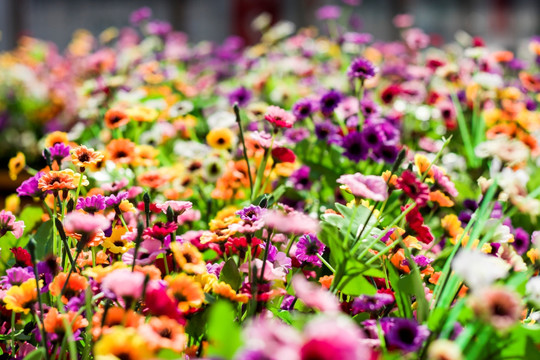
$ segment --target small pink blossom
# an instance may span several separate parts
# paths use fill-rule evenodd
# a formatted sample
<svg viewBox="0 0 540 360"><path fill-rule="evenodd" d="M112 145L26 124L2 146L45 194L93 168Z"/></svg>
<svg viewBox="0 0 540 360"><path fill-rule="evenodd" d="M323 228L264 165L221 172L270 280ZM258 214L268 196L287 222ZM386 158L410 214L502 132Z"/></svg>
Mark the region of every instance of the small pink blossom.
<svg viewBox="0 0 540 360"><path fill-rule="evenodd" d="M3 210L0 213L0 237L4 236L8 231L12 232L12 233L18 240L23 234L25 226L24 221L15 221L16 217L9 211Z"/></svg>
<svg viewBox="0 0 540 360"><path fill-rule="evenodd" d="M308 233L312 233L316 234L319 230L319 223L318 221L303 213L295 211L286 214L276 210L268 210L263 218L267 227L272 228L279 232L284 233L300 235Z"/></svg>
<svg viewBox="0 0 540 360"><path fill-rule="evenodd" d="M118 269L113 271L104 278L102 284L103 289L108 290L115 294L117 298L122 299L130 298L131 299L139 299L142 294L145 275L142 273L137 271L133 272L129 269Z"/></svg>
<svg viewBox="0 0 540 360"><path fill-rule="evenodd" d="M188 201L175 201L171 200L173 201L166 201L162 204L156 204L156 207L160 210L166 215L168 207L171 207L172 211L173 211L174 215L178 216L183 214L186 210L188 210L192 208L192 203Z"/></svg>
<svg viewBox="0 0 540 360"><path fill-rule="evenodd" d="M292 279L292 285L295 291L297 297L309 307L325 312L339 312L339 303L337 299L334 295L313 283L309 282L303 275L297 274Z"/></svg>
<svg viewBox="0 0 540 360"><path fill-rule="evenodd" d="M199 210L188 209L182 214L178 216L177 221L179 225L182 225L188 222L192 222L200 220L201 216L201 214Z"/></svg>
<svg viewBox="0 0 540 360"><path fill-rule="evenodd" d="M64 220L64 226L66 231L83 235L92 236L100 230L104 231L108 229L111 225L109 220L102 215L93 215L79 212L75 211L67 214Z"/></svg>
<svg viewBox="0 0 540 360"><path fill-rule="evenodd" d="M290 113L279 107L273 105L268 107L265 115L265 119L276 126L286 128L291 128L295 121L295 117Z"/></svg>
<svg viewBox="0 0 540 360"><path fill-rule="evenodd" d="M339 183L347 186L355 197L360 197L377 201L384 201L388 196L386 182L379 176L370 175L366 176L359 173L343 175L336 181Z"/></svg>

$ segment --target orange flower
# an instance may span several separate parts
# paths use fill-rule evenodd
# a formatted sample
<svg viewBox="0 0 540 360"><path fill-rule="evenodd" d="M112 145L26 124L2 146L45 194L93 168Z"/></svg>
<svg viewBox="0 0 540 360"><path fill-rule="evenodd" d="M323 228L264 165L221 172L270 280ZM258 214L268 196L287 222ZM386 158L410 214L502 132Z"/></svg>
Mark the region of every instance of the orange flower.
<svg viewBox="0 0 540 360"><path fill-rule="evenodd" d="M10 159L8 164L9 172L10 179L14 181L16 180L20 172L25 168L26 164L26 160L25 156L22 152L18 152L16 156Z"/></svg>
<svg viewBox="0 0 540 360"><path fill-rule="evenodd" d="M111 332L111 328L115 326L121 325L128 328L136 328L144 323L144 318L136 312L132 310L126 310L120 307L110 307L105 314L105 319L103 319L104 313L104 309L100 308L94 315L92 319L92 334L94 339L96 339L100 336Z"/></svg>
<svg viewBox="0 0 540 360"><path fill-rule="evenodd" d="M458 236L463 230L461 227L461 223L457 216L454 214L450 214L448 215L447 215L441 219L441 225L446 231L450 237L454 238Z"/></svg>
<svg viewBox="0 0 540 360"><path fill-rule="evenodd" d="M492 55L493 59L497 62L507 62L511 61L514 57L514 54L510 51L495 51L497 52L493 52Z"/></svg>
<svg viewBox="0 0 540 360"><path fill-rule="evenodd" d="M70 311L66 314L60 314L56 308L52 307L49 311L43 320L45 331L49 333L55 333L62 336L65 332L64 320L71 325L72 332L76 332L77 330L88 326L88 321L81 315L77 315L77 313L73 311Z"/></svg>
<svg viewBox="0 0 540 360"><path fill-rule="evenodd" d="M319 282L322 286L324 288L328 290L330 287L334 279L334 275L326 275L319 278Z"/></svg>
<svg viewBox="0 0 540 360"><path fill-rule="evenodd" d="M29 313L32 306L37 300L37 291L36 280L33 278L26 281L18 286L13 286L7 290L2 300L7 308L5 309L11 310L17 313L21 312L25 314ZM41 289L43 285L41 279L39 283Z"/></svg>
<svg viewBox="0 0 540 360"><path fill-rule="evenodd" d="M104 156L103 154L92 149L89 149L83 145L76 148L71 151L71 156L73 164L81 168L81 172L83 172L85 168L94 165L103 160Z"/></svg>
<svg viewBox="0 0 540 360"><path fill-rule="evenodd" d="M46 139L45 140L45 147L48 148L53 146L58 143L69 144L69 141L68 136L66 132L56 131L47 135Z"/></svg>
<svg viewBox="0 0 540 360"><path fill-rule="evenodd" d="M170 180L170 176L161 171L157 170L152 170L144 173L138 176L137 179L140 185L155 189L165 184Z"/></svg>
<svg viewBox="0 0 540 360"><path fill-rule="evenodd" d="M429 193L429 200L433 202L437 203L442 207L451 207L455 204L454 203L450 198L441 191L437 190Z"/></svg>
<svg viewBox="0 0 540 360"><path fill-rule="evenodd" d="M209 231L204 231L200 239L201 244L212 243L222 243L228 240L230 236L232 236L235 232L234 230L228 229L222 229L224 230L219 229L221 230Z"/></svg>
<svg viewBox="0 0 540 360"><path fill-rule="evenodd" d="M127 124L130 120L127 113L123 110L119 109L116 109L112 108L114 109L109 109L105 114L104 121L105 119L105 125L110 129L112 129L120 127Z"/></svg>
<svg viewBox="0 0 540 360"><path fill-rule="evenodd" d="M391 179L390 176L391 172L388 170L384 171L381 176L385 182L387 182L389 186L394 187L395 187L397 182L398 176L394 174L392 174ZM388 179L390 178L390 180Z"/></svg>
<svg viewBox="0 0 540 360"><path fill-rule="evenodd" d="M509 137L513 137L516 131L517 127L515 124L500 123L490 128L486 133L487 140L488 139L492 139L498 136L502 135L506 135Z"/></svg>
<svg viewBox="0 0 540 360"><path fill-rule="evenodd" d="M523 71L519 73L519 77L521 82L526 89L532 92L540 92L540 76L536 75L536 76Z"/></svg>
<svg viewBox="0 0 540 360"><path fill-rule="evenodd" d="M204 293L201 285L186 274L181 273L174 276L167 276L165 279L169 286L167 292L170 297L175 299L178 303L178 309L184 312L188 311L191 308L197 308L201 306L204 300Z"/></svg>
<svg viewBox="0 0 540 360"><path fill-rule="evenodd" d="M187 344L187 339L183 327L177 321L164 316L160 317L152 317L147 324L142 325L138 328L138 332L146 341L151 349L170 349L181 353L185 348Z"/></svg>
<svg viewBox="0 0 540 360"><path fill-rule="evenodd" d="M97 232L93 234L86 245L86 246L90 247L94 247L102 244L105 238L105 234L102 230L98 230ZM81 234L66 231L66 235L79 241L81 240Z"/></svg>
<svg viewBox="0 0 540 360"><path fill-rule="evenodd" d="M75 174L70 168L65 170L57 171L50 171L41 176L38 182L38 186L42 191L61 190L67 190L76 189L79 182L80 176L83 176L82 186L87 186L89 183L85 176L80 174Z"/></svg>
<svg viewBox="0 0 540 360"><path fill-rule="evenodd" d="M118 164L128 164L132 162L135 152L136 147L134 143L127 139L114 139L107 145L106 149L108 156L108 158Z"/></svg>
<svg viewBox="0 0 540 360"><path fill-rule="evenodd" d="M410 269L409 266L403 264L403 262L406 258L404 254L404 249L399 249L395 254L390 257L390 260L393 265L397 268L401 270L406 273L410 273Z"/></svg>
<svg viewBox="0 0 540 360"><path fill-rule="evenodd" d="M134 271L140 272L148 276L150 280L160 280L161 278L161 271L156 266L152 265L148 265L144 266L137 265L134 267Z"/></svg>
<svg viewBox="0 0 540 360"><path fill-rule="evenodd" d="M178 266L185 272L191 274L201 274L206 272L206 264L203 259L202 255L195 246L188 242L183 243L173 242L169 245Z"/></svg>
<svg viewBox="0 0 540 360"><path fill-rule="evenodd" d="M88 287L88 283L87 279L83 276L76 273L72 273L69 279L68 284L65 289L62 297L62 301L65 305L69 300L67 299L77 295ZM59 296L66 281L67 277L67 273L61 272L55 277L53 281L50 285L50 291L51 295L55 296Z"/></svg>
<svg viewBox="0 0 540 360"><path fill-rule="evenodd" d="M234 291L230 285L224 282L216 282L213 287L213 293L216 295L236 302L245 303L249 300L249 296L246 294L238 294Z"/></svg>
<svg viewBox="0 0 540 360"><path fill-rule="evenodd" d="M81 267L91 266L93 265L92 252L90 251L83 251L76 260L77 266ZM105 252L100 250L96 254L96 259L95 257L96 265L109 264L108 257ZM75 256L77 251L74 249L71 250L73 256Z"/></svg>
<svg viewBox="0 0 540 360"><path fill-rule="evenodd" d="M431 164L429 160L426 156L420 154L416 154L414 158L414 161L418 171L419 175L423 176L422 175L429 169L429 171L428 176L432 178L434 169L430 167Z"/></svg>
<svg viewBox="0 0 540 360"><path fill-rule="evenodd" d="M431 283L436 285L437 284L438 284L440 276L441 276L441 272L439 271L440 272L435 272L431 274L429 281Z"/></svg>

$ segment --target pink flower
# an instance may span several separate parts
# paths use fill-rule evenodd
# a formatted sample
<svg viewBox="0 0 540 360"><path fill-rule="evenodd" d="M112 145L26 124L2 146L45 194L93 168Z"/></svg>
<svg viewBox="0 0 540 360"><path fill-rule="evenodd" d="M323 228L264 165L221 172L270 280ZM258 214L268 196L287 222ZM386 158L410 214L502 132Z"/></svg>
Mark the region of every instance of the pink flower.
<svg viewBox="0 0 540 360"><path fill-rule="evenodd" d="M256 354L260 356L252 358L281 359L300 360L299 351L302 341L301 335L294 328L274 319L261 317L257 317L244 330L246 341L244 349L244 354L240 358L245 359L249 359L248 354Z"/></svg>
<svg viewBox="0 0 540 360"><path fill-rule="evenodd" d="M162 204L156 204L156 208L157 208L166 214L167 212L168 207L171 207L172 211L173 211L174 215L178 216L183 214L186 210L188 210L192 208L192 203L188 201L166 201Z"/></svg>
<svg viewBox="0 0 540 360"><path fill-rule="evenodd" d="M309 307L325 312L339 312L339 303L337 299L334 295L318 286L308 281L303 275L297 274L292 279L292 285L295 291L297 297Z"/></svg>
<svg viewBox="0 0 540 360"><path fill-rule="evenodd" d="M133 300L141 298L145 277L143 273L137 271L133 272L128 269L118 269L113 271L104 278L102 284L103 289L108 290L115 294L118 299L129 299Z"/></svg>
<svg viewBox="0 0 540 360"><path fill-rule="evenodd" d="M178 216L177 221L179 225L182 225L187 222L193 222L201 219L201 214L199 210L188 209L182 214Z"/></svg>
<svg viewBox="0 0 540 360"><path fill-rule="evenodd" d="M8 231L12 232L12 233L18 240L23 234L25 226L24 221L15 221L16 219L14 215L9 211L2 210L0 213L0 237L4 236Z"/></svg>
<svg viewBox="0 0 540 360"><path fill-rule="evenodd" d="M137 253L136 265L148 265L154 262L158 255L163 253L166 251L161 249L161 241L154 239L150 238L141 242L140 247ZM135 252L134 247L125 252L122 256L122 260L125 264L129 265L133 264Z"/></svg>
<svg viewBox="0 0 540 360"><path fill-rule="evenodd" d="M267 260L266 263L263 279L267 281L278 280L285 281L288 270L284 267L279 265L279 262L275 268L273 263ZM256 276L260 278L263 262L261 259L254 259L251 265L256 267ZM245 261L238 269L248 274L249 270L249 264Z"/></svg>
<svg viewBox="0 0 540 360"><path fill-rule="evenodd" d="M249 134L249 137L254 141L258 143L261 147L266 149L270 148L270 147L272 143L272 135L263 131L259 132L260 131L254 131ZM273 145L274 147L283 145L282 144L281 140L276 139Z"/></svg>
<svg viewBox="0 0 540 360"><path fill-rule="evenodd" d="M95 234L100 230L105 231L110 227L110 221L101 215L93 215L79 212L75 211L67 214L64 220L64 226L66 231L83 235L89 237Z"/></svg>
<svg viewBox="0 0 540 360"><path fill-rule="evenodd" d="M279 232L300 235L308 233L312 233L316 234L319 230L319 223L318 221L303 213L295 211L285 214L276 210L268 210L263 218L267 226L274 229Z"/></svg>
<svg viewBox="0 0 540 360"><path fill-rule="evenodd" d="M359 173L343 175L336 181L339 183L347 186L351 192L356 197L360 197L377 201L384 201L388 196L386 182L380 177L371 175L365 176Z"/></svg>
<svg viewBox="0 0 540 360"><path fill-rule="evenodd" d="M286 128L291 128L294 123L295 119L293 115L277 106L269 106L265 115L265 119L276 126Z"/></svg>

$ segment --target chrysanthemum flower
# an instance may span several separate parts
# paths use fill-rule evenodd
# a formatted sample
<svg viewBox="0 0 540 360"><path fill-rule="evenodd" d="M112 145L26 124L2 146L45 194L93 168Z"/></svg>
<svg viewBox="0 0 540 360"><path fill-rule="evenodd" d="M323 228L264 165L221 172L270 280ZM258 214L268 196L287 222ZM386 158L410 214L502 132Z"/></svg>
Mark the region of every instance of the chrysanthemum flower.
<svg viewBox="0 0 540 360"><path fill-rule="evenodd" d="M183 312L187 312L191 308L197 308L201 306L204 300L204 293L200 284L187 275L182 273L173 276L169 275L165 279L169 286L167 291L168 295L177 300L178 309Z"/></svg>
<svg viewBox="0 0 540 360"><path fill-rule="evenodd" d="M24 221L21 220L17 222L15 217L10 211L2 210L0 213L0 237L4 236L8 231L12 233L18 240L23 234L25 227Z"/></svg>
<svg viewBox="0 0 540 360"><path fill-rule="evenodd" d="M67 303L69 298L79 295L83 291L88 287L88 280L83 276L76 273L72 273L65 288L64 293L62 297L62 301L65 305ZM67 278L67 273L61 272L56 276L52 282L49 287L51 295L55 296L59 296L65 283Z"/></svg>
<svg viewBox="0 0 540 360"><path fill-rule="evenodd" d="M17 313L21 312L25 314L29 313L32 307L37 300L37 286L35 278L31 278L26 281L19 286L13 286L7 290L3 299L6 309L11 310ZM39 284L41 289L42 285L42 281L40 280Z"/></svg>
<svg viewBox="0 0 540 360"><path fill-rule="evenodd" d="M375 76L377 69L372 62L364 58L361 57L354 60L349 67L347 71L347 76L351 79L357 79L364 80L369 79Z"/></svg>
<svg viewBox="0 0 540 360"><path fill-rule="evenodd" d="M104 156L103 154L97 151L90 149L83 145L71 150L71 157L73 164L81 169L81 171L90 166L95 165L99 162L103 160Z"/></svg>
<svg viewBox="0 0 540 360"><path fill-rule="evenodd" d="M57 171L51 171L42 175L39 179L38 184L39 189L43 191L48 191L69 190L76 189L79 183L80 176L84 176L81 185L86 187L89 183L85 175L76 174L70 169L65 170Z"/></svg>
<svg viewBox="0 0 540 360"><path fill-rule="evenodd" d="M109 129L113 129L118 128L129 123L130 120L128 115L124 110L118 109L116 109L112 108L114 109L109 109L105 114L104 120L106 125Z"/></svg>

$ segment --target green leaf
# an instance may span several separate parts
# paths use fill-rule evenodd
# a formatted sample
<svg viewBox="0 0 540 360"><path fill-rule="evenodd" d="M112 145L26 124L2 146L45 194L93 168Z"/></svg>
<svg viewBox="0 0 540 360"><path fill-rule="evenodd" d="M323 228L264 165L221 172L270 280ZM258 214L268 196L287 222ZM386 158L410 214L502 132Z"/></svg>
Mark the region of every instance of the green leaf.
<svg viewBox="0 0 540 360"><path fill-rule="evenodd" d="M40 222L43 212L40 207L33 206L29 206L24 208L19 217L20 220L24 221L26 228L25 226L24 234L27 234L33 230L36 225Z"/></svg>
<svg viewBox="0 0 540 360"><path fill-rule="evenodd" d="M43 348L39 348L33 351L24 358L24 360L40 360L45 358L45 353Z"/></svg>
<svg viewBox="0 0 540 360"><path fill-rule="evenodd" d="M3 251L0 251L0 257L1 261L0 266L0 274L8 267L8 261L13 257L13 253L9 250L12 248L19 247L24 247L28 242L28 237L22 237L18 239L10 232L7 232L4 236L0 238L0 247Z"/></svg>
<svg viewBox="0 0 540 360"><path fill-rule="evenodd" d="M390 282L391 286L395 293L395 297L398 308L398 313L399 317L412 318L412 312L410 298L409 293L400 288L399 284L400 278L398 272L388 259L386 267L389 275L388 279Z"/></svg>
<svg viewBox="0 0 540 360"><path fill-rule="evenodd" d="M286 323L290 325L294 322L293 321L292 315L290 311L282 310L276 307L269 307L268 309L276 316Z"/></svg>
<svg viewBox="0 0 540 360"><path fill-rule="evenodd" d="M242 281L237 265L233 258L229 258L225 264L220 274L219 280L225 282L230 285L236 292L240 288Z"/></svg>
<svg viewBox="0 0 540 360"><path fill-rule="evenodd" d="M208 317L208 310L204 310L194 314L194 315L190 317L185 330L188 335L194 339L198 339L205 334L207 321Z"/></svg>
<svg viewBox="0 0 540 360"><path fill-rule="evenodd" d="M429 306L426 299L422 280L419 273L417 269L410 272L411 273L399 279L397 285L401 292L411 295L414 295L416 299L417 309L417 315L420 323L426 319L429 312Z"/></svg>
<svg viewBox="0 0 540 360"><path fill-rule="evenodd" d="M210 249L208 250L207 250L202 253L203 257L203 261L204 259L206 261L214 259L218 256L217 252L211 249Z"/></svg>
<svg viewBox="0 0 540 360"><path fill-rule="evenodd" d="M171 360L180 359L180 354L170 349L162 349L158 352L157 357L158 359L162 359Z"/></svg>
<svg viewBox="0 0 540 360"><path fill-rule="evenodd" d="M376 293L376 289L372 283L371 283L362 275L353 276L349 275L345 275L342 280L342 284L345 284L341 290L344 294L352 296L367 295L372 295Z"/></svg>
<svg viewBox="0 0 540 360"><path fill-rule="evenodd" d="M52 220L48 220L48 221L42 224L38 229L35 235L35 239L37 244L36 251L36 255L37 259L43 259L47 255L53 252L53 234L52 236L53 225Z"/></svg>
<svg viewBox="0 0 540 360"><path fill-rule="evenodd" d="M239 326L235 321L235 316L236 312L232 304L226 301L217 301L210 309L208 325L208 343L209 343L207 356L212 357L219 357L227 359L232 359L237 351L242 345L241 334L241 330Z"/></svg>
<svg viewBox="0 0 540 360"><path fill-rule="evenodd" d="M540 344L540 326L532 325L520 325L513 329L509 336L507 344L501 350L496 359L510 358L523 359L538 359L538 347Z"/></svg>

